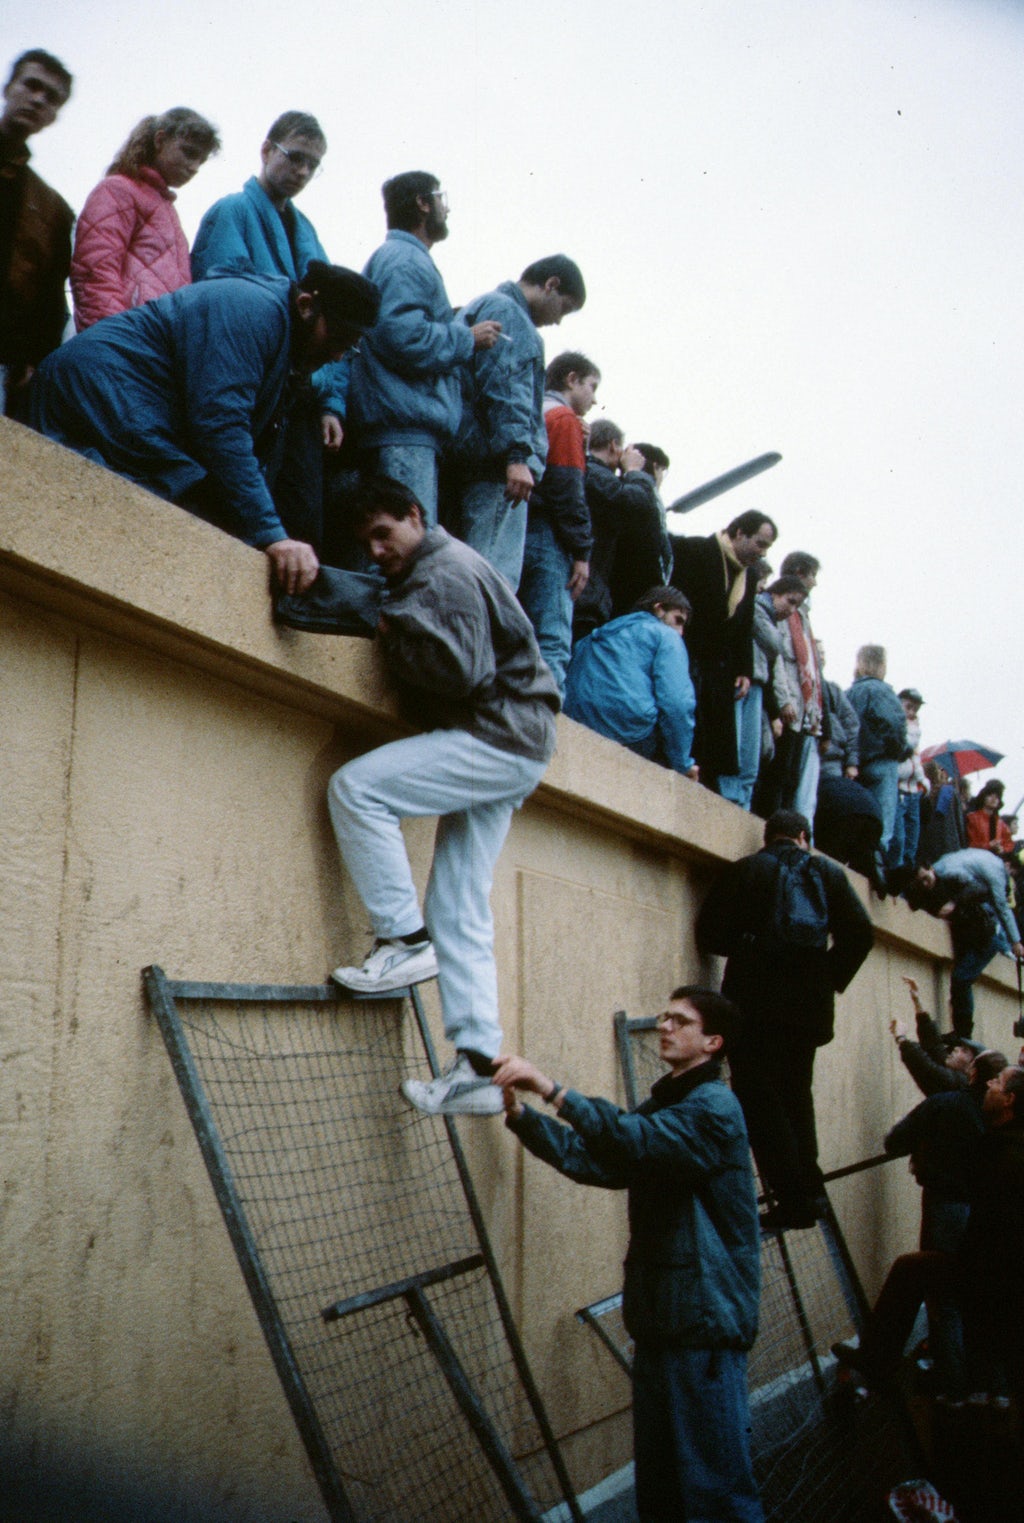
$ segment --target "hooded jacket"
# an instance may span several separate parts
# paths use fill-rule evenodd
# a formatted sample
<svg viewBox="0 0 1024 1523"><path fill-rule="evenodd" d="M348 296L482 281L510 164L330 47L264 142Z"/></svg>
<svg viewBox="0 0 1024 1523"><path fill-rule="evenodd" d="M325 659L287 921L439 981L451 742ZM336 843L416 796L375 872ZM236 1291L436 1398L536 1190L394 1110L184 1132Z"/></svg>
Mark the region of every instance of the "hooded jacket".
<svg viewBox="0 0 1024 1523"><path fill-rule="evenodd" d="M257 442L274 419L290 368L292 327L289 282L249 276L204 281L98 322L50 354L37 371L32 390L31 423L38 431L173 502L209 475L220 489L226 513L222 527L260 549L286 537L257 457Z"/></svg>

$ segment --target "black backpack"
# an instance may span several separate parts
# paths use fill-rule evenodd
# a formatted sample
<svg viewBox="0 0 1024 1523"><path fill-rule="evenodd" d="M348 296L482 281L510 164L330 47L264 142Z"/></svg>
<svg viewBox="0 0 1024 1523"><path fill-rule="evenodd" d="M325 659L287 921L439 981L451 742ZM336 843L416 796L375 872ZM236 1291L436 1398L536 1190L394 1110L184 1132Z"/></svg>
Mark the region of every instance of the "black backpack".
<svg viewBox="0 0 1024 1523"><path fill-rule="evenodd" d="M829 913L823 870L820 863L808 852L802 852L791 860L778 859L769 896L766 921L759 940L764 949L821 950L827 949L829 936Z"/></svg>

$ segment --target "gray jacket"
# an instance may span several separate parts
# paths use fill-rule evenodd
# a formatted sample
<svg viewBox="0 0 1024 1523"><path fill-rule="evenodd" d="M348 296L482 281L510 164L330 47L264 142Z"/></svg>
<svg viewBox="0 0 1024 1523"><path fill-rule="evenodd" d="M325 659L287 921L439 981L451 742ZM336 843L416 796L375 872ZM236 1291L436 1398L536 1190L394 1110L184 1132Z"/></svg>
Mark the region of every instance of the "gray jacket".
<svg viewBox="0 0 1024 1523"><path fill-rule="evenodd" d="M474 550L438 527L428 530L410 567L398 581L390 584L383 604L381 644L388 668L399 689L403 708L410 720L425 729L458 728L495 747L534 760L548 761L555 747L555 716L561 704L556 684L541 657L531 624L502 576Z"/></svg>
<svg viewBox="0 0 1024 1523"><path fill-rule="evenodd" d="M847 767L859 767L859 745L860 719L849 699L837 683L822 680L822 693L826 719L825 734L821 748L821 776L837 778L842 777Z"/></svg>

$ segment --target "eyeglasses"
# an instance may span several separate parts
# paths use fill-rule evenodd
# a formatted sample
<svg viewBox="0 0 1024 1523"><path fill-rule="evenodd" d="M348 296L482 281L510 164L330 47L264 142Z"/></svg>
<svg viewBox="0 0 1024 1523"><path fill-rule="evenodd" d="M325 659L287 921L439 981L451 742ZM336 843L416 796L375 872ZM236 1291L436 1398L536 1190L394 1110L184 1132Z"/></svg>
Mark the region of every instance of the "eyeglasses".
<svg viewBox="0 0 1024 1523"><path fill-rule="evenodd" d="M440 189L430 192L431 196L439 200L441 211L447 214L450 210L449 199L446 191Z"/></svg>
<svg viewBox="0 0 1024 1523"><path fill-rule="evenodd" d="M322 171L322 160L297 149L288 149L271 139L271 145L295 168L308 170L310 179L316 178Z"/></svg>
<svg viewBox="0 0 1024 1523"><path fill-rule="evenodd" d="M676 1031L684 1029L688 1026L696 1024L696 1019L692 1016L665 1010L656 1017L656 1025L664 1025L671 1029Z"/></svg>

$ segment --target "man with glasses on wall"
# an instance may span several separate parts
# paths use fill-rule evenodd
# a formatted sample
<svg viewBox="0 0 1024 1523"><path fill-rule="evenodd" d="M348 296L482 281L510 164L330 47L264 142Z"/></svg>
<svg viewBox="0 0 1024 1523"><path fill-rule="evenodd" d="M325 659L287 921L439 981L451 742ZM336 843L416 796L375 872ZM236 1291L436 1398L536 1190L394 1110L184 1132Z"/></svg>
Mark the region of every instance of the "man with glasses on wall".
<svg viewBox="0 0 1024 1523"><path fill-rule="evenodd" d="M274 120L261 147L261 171L248 180L241 191L218 200L203 216L190 257L194 281L225 272L282 275L298 283L314 260L329 262L311 221L294 207L293 200L320 172L328 144L317 118L307 113L291 109ZM310 543L318 553L330 560L330 547L324 545L323 483L323 448L335 455L342 445L350 360L325 365L306 383L296 384L296 396L269 469L277 511L292 538Z"/></svg>
<svg viewBox="0 0 1024 1523"><path fill-rule="evenodd" d="M460 370L477 350L493 347L502 328L498 321L481 321L470 327L456 321L443 281L431 255L432 247L448 237L448 198L435 175L413 170L390 178L382 187L387 229L386 241L373 253L363 272L382 292L381 316L353 359L350 392L350 422L368 472L402 481L423 505L428 527L438 522L438 456L454 436L461 417Z"/></svg>

